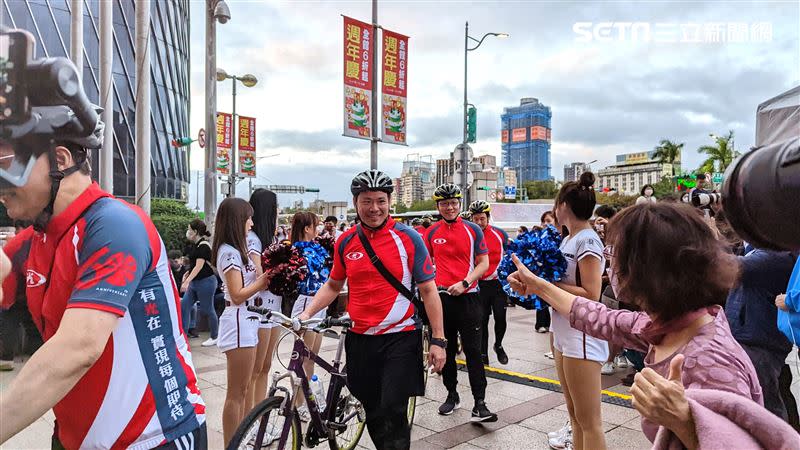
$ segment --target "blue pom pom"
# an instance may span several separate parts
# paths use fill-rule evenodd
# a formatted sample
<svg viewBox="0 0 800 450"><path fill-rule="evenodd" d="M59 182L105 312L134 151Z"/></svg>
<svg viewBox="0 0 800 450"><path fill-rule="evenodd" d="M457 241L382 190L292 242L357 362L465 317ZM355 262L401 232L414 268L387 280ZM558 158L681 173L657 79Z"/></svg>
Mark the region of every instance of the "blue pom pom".
<svg viewBox="0 0 800 450"><path fill-rule="evenodd" d="M517 270L511 258L511 254L516 254L519 260L536 275L550 282L561 281L567 268L567 263L559 248L562 240L561 236L554 226L550 225L539 231L533 231L520 235L508 245L504 256L498 268L498 277L505 291L512 301L527 309L540 309L547 307L547 303L542 300L537 296L521 296L512 290L507 280L508 276Z"/></svg>
<svg viewBox="0 0 800 450"><path fill-rule="evenodd" d="M303 295L314 295L324 284L330 275L330 270L325 263L329 253L317 242L301 242L303 241L292 244L300 250L307 261L308 273L305 279L300 282L298 286L298 292Z"/></svg>

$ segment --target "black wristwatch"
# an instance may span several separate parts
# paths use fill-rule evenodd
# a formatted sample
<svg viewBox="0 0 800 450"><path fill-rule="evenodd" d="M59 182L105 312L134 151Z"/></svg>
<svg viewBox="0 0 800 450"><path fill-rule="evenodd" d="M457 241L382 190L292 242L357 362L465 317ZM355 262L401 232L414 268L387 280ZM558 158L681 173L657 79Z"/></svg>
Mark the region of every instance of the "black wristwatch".
<svg viewBox="0 0 800 450"><path fill-rule="evenodd" d="M448 342L446 338L437 338L431 337L429 341L431 346L432 345L433 345L441 347L442 349L446 349L447 347Z"/></svg>
<svg viewBox="0 0 800 450"><path fill-rule="evenodd" d="M465 279L461 282L464 288L467 289L470 287L470 283Z"/></svg>

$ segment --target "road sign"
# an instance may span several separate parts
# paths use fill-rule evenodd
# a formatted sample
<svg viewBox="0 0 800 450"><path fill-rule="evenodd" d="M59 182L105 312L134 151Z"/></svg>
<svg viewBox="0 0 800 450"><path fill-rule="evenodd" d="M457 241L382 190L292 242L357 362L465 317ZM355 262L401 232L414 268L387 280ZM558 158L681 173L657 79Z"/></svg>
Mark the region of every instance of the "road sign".
<svg viewBox="0 0 800 450"><path fill-rule="evenodd" d="M504 193L506 196L515 197L516 197L516 186L505 186L504 189Z"/></svg>
<svg viewBox="0 0 800 450"><path fill-rule="evenodd" d="M712 178L712 182L716 184L722 183L723 179L723 173L713 173Z"/></svg>
<svg viewBox="0 0 800 450"><path fill-rule="evenodd" d="M505 195L503 191L497 191L496 196L497 200L503 200L505 199Z"/></svg>
<svg viewBox="0 0 800 450"><path fill-rule="evenodd" d="M497 197L497 195L496 191L492 190L493 191L490 191L488 196L490 201L496 201Z"/></svg>
<svg viewBox="0 0 800 450"><path fill-rule="evenodd" d="M200 148L204 148L206 143L206 136L205 129L201 128L198 133L197 141Z"/></svg>

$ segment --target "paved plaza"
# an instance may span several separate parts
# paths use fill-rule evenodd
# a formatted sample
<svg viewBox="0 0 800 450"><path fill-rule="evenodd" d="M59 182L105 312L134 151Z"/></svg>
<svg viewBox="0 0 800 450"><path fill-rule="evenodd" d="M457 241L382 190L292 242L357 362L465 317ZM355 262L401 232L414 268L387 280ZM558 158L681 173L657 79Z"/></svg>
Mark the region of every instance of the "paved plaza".
<svg viewBox="0 0 800 450"><path fill-rule="evenodd" d="M436 410L447 394L438 375L429 377L425 398L419 399L412 436L412 449L548 449L546 432L561 428L568 418L562 394L543 387L554 385L549 380L557 380L554 362L543 355L549 348L548 335L533 332L534 313L518 307L508 309L509 329L503 343L511 359L507 365L499 365L492 351L490 357L492 370L488 379L487 403L491 410L499 414L499 422L475 426L469 422L472 401L466 372L459 372L459 390L462 401L462 407L450 416L440 416ZM199 385L206 403L210 449L223 449L221 414L225 396L226 370L225 358L216 347L204 348L199 344L208 337L204 332L200 338L191 340L194 362L199 374ZM640 429L638 413L633 408L605 402L602 405L602 416L608 449L645 449L651 447ZM53 414L49 413L4 445L1 449L49 449L53 425ZM623 404L629 389L619 383L628 371L620 370L612 376L603 376L603 387L609 394L604 397ZM0 390L18 373L23 362L16 362L14 372L0 372ZM323 343L323 357L331 359L338 343L334 339L326 339ZM281 342L278 357L286 363L291 344L291 336ZM793 390L797 397L800 388L796 360L792 357L790 362L795 378ZM358 448L375 449L366 431ZM273 364L273 369L282 368L277 360ZM316 448L328 448L326 443Z"/></svg>

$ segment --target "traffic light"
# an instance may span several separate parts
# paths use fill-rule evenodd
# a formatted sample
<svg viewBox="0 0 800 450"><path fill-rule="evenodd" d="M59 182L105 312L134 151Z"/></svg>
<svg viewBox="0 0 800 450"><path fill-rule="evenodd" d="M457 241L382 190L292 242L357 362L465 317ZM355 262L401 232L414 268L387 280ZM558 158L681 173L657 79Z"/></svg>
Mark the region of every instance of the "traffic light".
<svg viewBox="0 0 800 450"><path fill-rule="evenodd" d="M476 190L491 191L495 189L488 186L480 186L482 187L477 187Z"/></svg>
<svg viewBox="0 0 800 450"><path fill-rule="evenodd" d="M189 137L183 137L175 139L171 140L171 145L176 148L184 147L190 145L190 144L195 141Z"/></svg>
<svg viewBox="0 0 800 450"><path fill-rule="evenodd" d="M477 126L476 109L475 107L470 106L467 111L467 143L476 143L476 130Z"/></svg>

